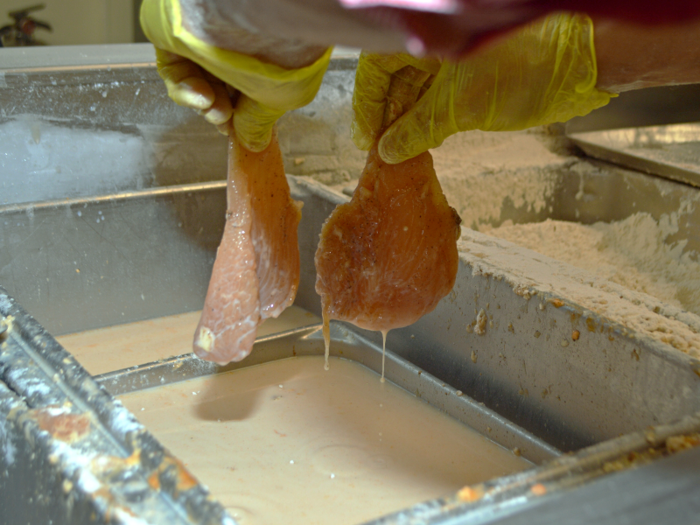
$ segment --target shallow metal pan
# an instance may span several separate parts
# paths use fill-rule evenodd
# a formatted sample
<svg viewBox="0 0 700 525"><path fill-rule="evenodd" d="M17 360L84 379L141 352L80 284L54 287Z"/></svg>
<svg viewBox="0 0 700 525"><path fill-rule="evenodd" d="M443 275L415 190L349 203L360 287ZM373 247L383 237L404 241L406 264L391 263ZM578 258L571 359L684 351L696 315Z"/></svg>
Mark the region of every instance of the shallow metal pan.
<svg viewBox="0 0 700 525"><path fill-rule="evenodd" d="M386 379L508 449L518 449L523 458L537 464L560 455L559 451L473 400L467 395L422 370L389 350L386 354L385 371ZM324 355L324 346L321 325L315 325L257 339L251 356L242 361L222 366L203 361L192 354L187 354L133 368L111 372L94 378L115 396L203 376L223 373L276 360L299 356ZM379 374L382 369L382 348L340 323L331 322L331 356L352 360Z"/></svg>
<svg viewBox="0 0 700 525"><path fill-rule="evenodd" d="M0 495L4 522L103 523L127 523L139 518L150 523L234 523L225 511L175 458L169 455L149 433L6 293L0 289L0 319L4 328L0 337L0 448ZM654 462L639 461L639 468L608 476L608 466L620 458L652 449L663 450L669 437L700 431L700 418L695 414L675 423L637 432L546 462L542 466L464 489L456 494L425 502L372 522L378 525L414 523L447 524L522 523L537 519L544 523L585 523L591 514L589 497L598 497L606 504L594 507L601 520L635 511L640 523L653 523L660 511L674 517L675 523L691 523L698 503L695 490L700 476L700 448ZM518 443L531 454L552 455L556 452L438 380L389 353L387 377L417 391L423 400L431 400L449 413L478 427L488 421L503 439ZM222 372L228 368L194 361L191 356L182 356L162 362L99 377L100 382L115 391L128 391L160 383L160 377L179 381L178 370L193 375ZM318 326L295 330L260 340L248 365L278 357L319 353L323 345ZM381 367L380 349L336 323L332 328L334 353L353 358L374 369ZM657 483L660 477L669 483Z"/></svg>
<svg viewBox="0 0 700 525"><path fill-rule="evenodd" d="M700 123L676 124L570 133L569 137L590 156L649 173L695 186L700 188Z"/></svg>

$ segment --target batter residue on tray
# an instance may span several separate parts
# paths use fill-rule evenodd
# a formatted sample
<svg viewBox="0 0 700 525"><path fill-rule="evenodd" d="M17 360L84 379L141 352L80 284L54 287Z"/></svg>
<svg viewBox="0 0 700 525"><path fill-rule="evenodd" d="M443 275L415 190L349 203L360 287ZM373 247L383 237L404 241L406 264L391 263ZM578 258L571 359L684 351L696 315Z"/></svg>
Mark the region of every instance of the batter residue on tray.
<svg viewBox="0 0 700 525"><path fill-rule="evenodd" d="M122 396L121 401L196 476L241 524L353 525L456 490L466 485L528 468L530 464L389 382L380 383L375 373L351 361L335 358L328 372L323 369L323 356L284 359L206 378L192 380Z"/></svg>

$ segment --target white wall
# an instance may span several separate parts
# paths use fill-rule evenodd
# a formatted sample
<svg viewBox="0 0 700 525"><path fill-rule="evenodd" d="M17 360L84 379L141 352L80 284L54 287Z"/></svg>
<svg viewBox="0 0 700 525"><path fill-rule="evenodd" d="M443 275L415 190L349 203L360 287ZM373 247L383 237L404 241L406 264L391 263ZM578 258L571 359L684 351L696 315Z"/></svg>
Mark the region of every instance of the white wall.
<svg viewBox="0 0 700 525"><path fill-rule="evenodd" d="M109 43L126 43L134 41L134 0L0 0L0 27L10 23L7 13L43 2L47 8L31 13L37 19L48 23L54 28L52 33L39 29L34 36L52 45L104 44Z"/></svg>

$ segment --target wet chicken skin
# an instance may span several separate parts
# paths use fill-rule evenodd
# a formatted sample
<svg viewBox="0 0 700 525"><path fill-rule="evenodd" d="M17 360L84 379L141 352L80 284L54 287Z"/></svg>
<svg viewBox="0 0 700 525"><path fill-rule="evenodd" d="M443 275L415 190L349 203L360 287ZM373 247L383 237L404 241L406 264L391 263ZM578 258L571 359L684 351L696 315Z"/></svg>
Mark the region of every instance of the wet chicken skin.
<svg viewBox="0 0 700 525"><path fill-rule="evenodd" d="M302 202L292 200L283 164L283 160L275 131L270 147L258 154L250 153L242 147L244 158L239 162L248 177L253 215L252 233L259 284L260 312L261 320L278 317L287 307L293 304L299 284L300 272L300 262L297 231L301 216Z"/></svg>
<svg viewBox="0 0 700 525"><path fill-rule="evenodd" d="M350 202L337 207L324 225L315 259L317 272L316 291L320 294L325 318L348 321L362 328L384 332L412 324L425 314L433 310L437 304L453 287L458 267L458 255L456 243L460 233L460 220L455 210L449 206L438 182L430 153L425 153L395 166L384 163L379 156L376 145L369 153L367 164Z"/></svg>
<svg viewBox="0 0 700 525"><path fill-rule="evenodd" d="M232 129L229 138L227 193L227 211L223 237L218 249L200 321L195 333L193 349L200 358L222 364L243 359L251 352L259 323L266 318L278 316L285 308L293 303L299 283L299 255L297 237L297 227L301 216L300 205L291 199L276 134L267 149L260 153L252 153L239 144Z"/></svg>

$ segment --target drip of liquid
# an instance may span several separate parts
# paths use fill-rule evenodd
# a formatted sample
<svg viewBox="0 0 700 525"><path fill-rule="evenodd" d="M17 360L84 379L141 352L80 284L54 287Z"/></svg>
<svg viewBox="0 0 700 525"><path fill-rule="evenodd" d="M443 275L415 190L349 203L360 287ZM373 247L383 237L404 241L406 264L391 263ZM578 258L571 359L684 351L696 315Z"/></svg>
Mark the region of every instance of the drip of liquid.
<svg viewBox="0 0 700 525"><path fill-rule="evenodd" d="M324 370L329 370L330 332L330 328L329 324L330 320L327 309L325 307L322 314L323 320L323 326L322 330L324 341L325 350L324 355ZM386 341L388 330L382 330L382 368L380 380L381 384L385 382L385 368L386 346Z"/></svg>
<svg viewBox="0 0 700 525"><path fill-rule="evenodd" d="M382 335L382 339L383 343L382 348L382 371L381 375L380 382L384 383L385 381L385 366L386 344L386 339L388 332L388 330L383 330L381 331Z"/></svg>
<svg viewBox="0 0 700 525"><path fill-rule="evenodd" d="M325 356L324 367L325 371L329 370L329 361L330 339L330 330L329 323L330 319L328 313L327 308L324 308L322 313L323 323L323 327L322 331L324 340L325 349L324 358Z"/></svg>

